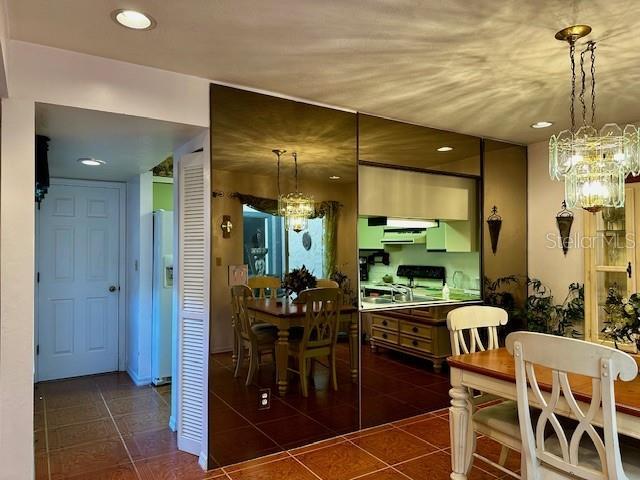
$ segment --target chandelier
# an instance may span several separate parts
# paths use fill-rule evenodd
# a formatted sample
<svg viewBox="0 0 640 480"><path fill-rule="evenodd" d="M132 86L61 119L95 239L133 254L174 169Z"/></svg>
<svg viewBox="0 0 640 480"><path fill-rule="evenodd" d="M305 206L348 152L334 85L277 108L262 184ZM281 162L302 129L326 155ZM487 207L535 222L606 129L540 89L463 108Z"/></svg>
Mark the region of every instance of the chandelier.
<svg viewBox="0 0 640 480"><path fill-rule="evenodd" d="M595 95L595 56L596 44L593 40L586 43L579 57L581 77L580 91L578 96L582 109L582 126L576 130L575 115L576 80L576 41L592 32L589 25L575 25L564 29L555 34L555 39L568 42L571 71L571 91L570 108L571 130L565 130L556 135L552 135L549 142L549 172L552 179L558 180L565 179L565 199L569 208L578 206L590 212L595 213L605 207L623 207L625 198L624 191L625 177L630 173L637 175L640 171L640 131L633 125L626 125L623 129L615 123L607 123L598 132L594 126L596 106ZM590 122L587 121L587 105L585 98L587 87L585 62L590 62L590 88L591 103Z"/></svg>
<svg viewBox="0 0 640 480"><path fill-rule="evenodd" d="M295 168L295 191L287 194L280 194L280 167L281 155L287 152L284 150L280 150L276 149L272 151L277 155L278 175L277 181L278 183L278 214L285 219L285 230L291 230L297 233L304 231L308 225L308 219L314 215L315 211L314 198L299 192L298 186L298 175L297 152L292 152Z"/></svg>

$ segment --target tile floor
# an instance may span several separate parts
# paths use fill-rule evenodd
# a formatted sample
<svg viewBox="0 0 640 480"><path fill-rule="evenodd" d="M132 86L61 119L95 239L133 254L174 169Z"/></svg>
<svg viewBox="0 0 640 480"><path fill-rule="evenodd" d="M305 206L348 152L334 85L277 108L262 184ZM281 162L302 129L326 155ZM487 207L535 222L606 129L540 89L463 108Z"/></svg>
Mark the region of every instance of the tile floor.
<svg viewBox="0 0 640 480"><path fill-rule="evenodd" d="M332 438L307 446L278 453L257 459L217 469L215 474L226 480L422 480L449 480L450 468L448 408L411 418ZM477 459L469 477L473 480L493 480L511 477ZM485 437L478 438L478 452L494 461L498 460L500 445ZM506 467L517 472L519 468L519 454L510 453Z"/></svg>
<svg viewBox="0 0 640 480"><path fill-rule="evenodd" d="M267 364L261 368L252 385L247 388L244 384L247 366L245 361L239 378L233 378L233 367L230 353L211 355L209 405L211 422L210 429L210 464L217 466L228 465L290 449L364 428L387 423L449 406L448 391L450 387L447 372L436 374L428 362L395 352L382 350L373 354L365 344L362 349L362 394L360 398L358 386L351 381L349 366L349 350L347 344L339 344L337 372L339 387L336 393L329 386L328 369L317 366L308 399L301 396L298 377L292 373L289 377L290 383L287 395L278 398L273 365ZM270 388L272 392L272 404L269 410L258 410L258 397L260 388Z"/></svg>
<svg viewBox="0 0 640 480"><path fill-rule="evenodd" d="M204 476L197 463L197 458L177 450L175 434L168 427L171 397L170 386L152 387L136 387L126 373L116 373L59 381L38 383L35 390L35 430L36 480L85 480L127 479L148 480L183 478L215 478L213 471Z"/></svg>

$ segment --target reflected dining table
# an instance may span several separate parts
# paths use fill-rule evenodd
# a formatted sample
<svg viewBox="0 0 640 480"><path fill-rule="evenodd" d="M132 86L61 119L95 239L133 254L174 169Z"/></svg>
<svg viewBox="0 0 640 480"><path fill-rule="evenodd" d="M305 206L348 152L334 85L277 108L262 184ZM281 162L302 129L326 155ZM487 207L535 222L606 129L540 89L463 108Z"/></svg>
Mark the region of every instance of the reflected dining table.
<svg viewBox="0 0 640 480"><path fill-rule="evenodd" d="M288 384L289 328L304 326L306 311L306 305L295 304L285 299L255 298L247 300L247 308L256 322L268 323L276 326L278 330L278 337L275 350L278 392L282 397L287 393ZM339 324L349 323L348 329L350 356L350 370L352 381L357 382L358 372L358 309L351 305L343 305L341 309L341 316Z"/></svg>
<svg viewBox="0 0 640 480"><path fill-rule="evenodd" d="M511 400L517 400L514 358L505 348L449 357L448 362L450 368L451 382L450 432L452 468L451 480L465 480L471 468L476 441L472 423L472 409L470 390L475 390ZM619 381L615 382L616 405L618 433L640 440L640 376L629 382ZM587 412L592 396L592 379L581 375L568 375L571 389L582 411ZM535 370L545 401L549 399L552 383L550 369L536 367ZM558 404L556 413L568 417L572 417L567 402ZM602 426L602 415L598 412L594 423ZM538 408L543 407L532 400L531 405Z"/></svg>

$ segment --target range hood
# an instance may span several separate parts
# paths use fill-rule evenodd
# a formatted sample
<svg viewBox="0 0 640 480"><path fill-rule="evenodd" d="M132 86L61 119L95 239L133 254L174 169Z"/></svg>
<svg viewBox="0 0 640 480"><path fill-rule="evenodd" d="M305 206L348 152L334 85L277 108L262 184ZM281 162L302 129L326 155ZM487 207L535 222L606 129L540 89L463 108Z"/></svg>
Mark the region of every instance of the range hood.
<svg viewBox="0 0 640 480"><path fill-rule="evenodd" d="M426 229L422 228L414 229L416 228L390 228L384 230L384 235L380 242L384 245L401 245L424 244L426 243Z"/></svg>
<svg viewBox="0 0 640 480"><path fill-rule="evenodd" d="M368 218L368 226L383 226L395 229L400 229L423 230L430 228L436 228L440 225L438 220L425 219L405 218L379 217Z"/></svg>

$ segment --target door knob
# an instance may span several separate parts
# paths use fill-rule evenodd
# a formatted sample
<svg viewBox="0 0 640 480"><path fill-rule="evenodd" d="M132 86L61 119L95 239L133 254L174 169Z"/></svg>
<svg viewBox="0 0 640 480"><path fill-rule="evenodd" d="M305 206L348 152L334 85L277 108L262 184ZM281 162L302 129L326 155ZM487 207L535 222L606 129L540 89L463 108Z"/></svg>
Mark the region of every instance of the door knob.
<svg viewBox="0 0 640 480"><path fill-rule="evenodd" d="M108 290L113 293L114 292L115 292L120 289L116 286L114 285L110 285L112 286L109 286Z"/></svg>

